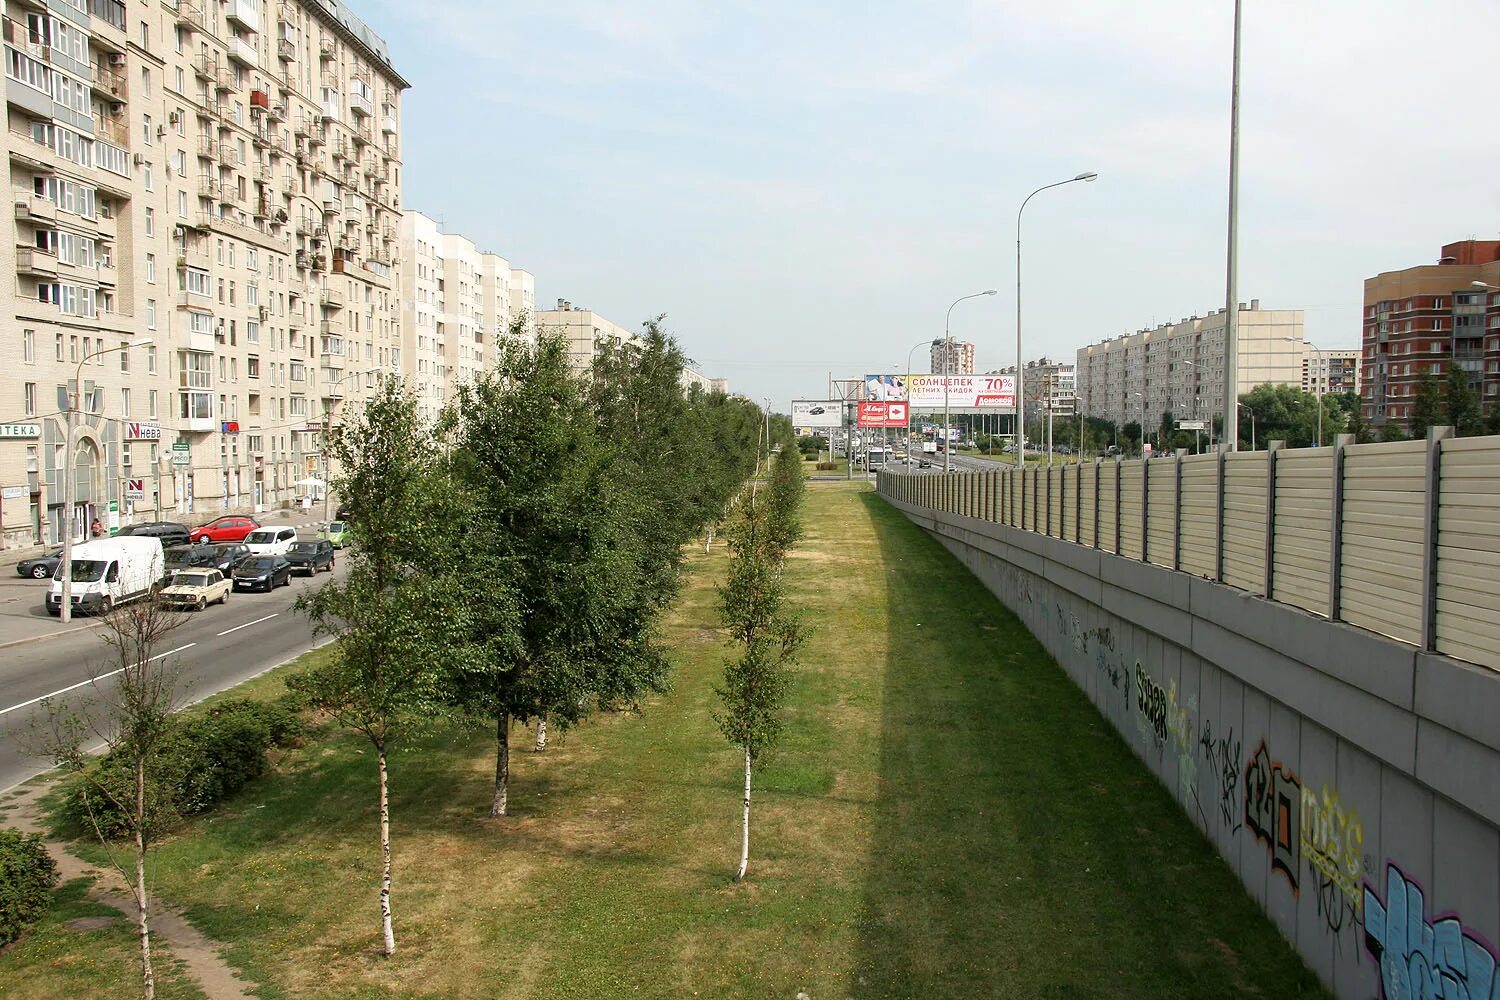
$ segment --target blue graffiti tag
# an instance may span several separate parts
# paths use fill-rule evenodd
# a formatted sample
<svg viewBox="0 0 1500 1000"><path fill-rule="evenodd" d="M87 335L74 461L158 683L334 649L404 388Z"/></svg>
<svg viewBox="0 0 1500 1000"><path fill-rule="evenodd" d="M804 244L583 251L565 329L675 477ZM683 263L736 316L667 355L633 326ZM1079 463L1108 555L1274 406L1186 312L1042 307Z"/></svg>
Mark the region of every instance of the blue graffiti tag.
<svg viewBox="0 0 1500 1000"><path fill-rule="evenodd" d="M1386 902L1382 902L1367 882L1363 889L1365 943L1379 970L1384 1000L1500 1000L1500 978L1496 977L1497 959L1486 943L1464 928L1457 917L1447 916L1428 924L1424 918L1425 902L1421 887L1407 879L1396 865L1388 862L1386 873Z"/></svg>

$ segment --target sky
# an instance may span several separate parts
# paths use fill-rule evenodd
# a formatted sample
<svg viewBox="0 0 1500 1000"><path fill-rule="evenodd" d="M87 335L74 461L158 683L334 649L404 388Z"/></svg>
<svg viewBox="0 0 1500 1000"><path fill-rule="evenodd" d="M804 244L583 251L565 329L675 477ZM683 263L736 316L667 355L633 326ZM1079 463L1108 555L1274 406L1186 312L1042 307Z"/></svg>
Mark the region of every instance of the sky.
<svg viewBox="0 0 1500 1000"><path fill-rule="evenodd" d="M1025 210L1023 355L1070 358L1085 344L1224 306L1232 0L1000 0L996 2L807 0L558 0L529 4L481 0L350 0L390 46L395 66L413 85L403 96L404 202L534 273L540 308L564 297L632 329L659 313L704 374L729 377L731 389L785 407L792 398L821 398L829 379L903 369L914 345L942 335L948 304L970 291L1000 290L953 310L952 336L976 342L978 371L1015 363L1016 208L1033 188L1092 170L1100 179L1043 192ZM1358 346L1363 278L1437 259L1442 243L1500 237L1500 125L1483 96L1500 19L1495 0L1245 0L1242 72L1239 299L1306 311L1306 337L1324 349ZM926 344L912 354L914 370L925 370Z"/></svg>

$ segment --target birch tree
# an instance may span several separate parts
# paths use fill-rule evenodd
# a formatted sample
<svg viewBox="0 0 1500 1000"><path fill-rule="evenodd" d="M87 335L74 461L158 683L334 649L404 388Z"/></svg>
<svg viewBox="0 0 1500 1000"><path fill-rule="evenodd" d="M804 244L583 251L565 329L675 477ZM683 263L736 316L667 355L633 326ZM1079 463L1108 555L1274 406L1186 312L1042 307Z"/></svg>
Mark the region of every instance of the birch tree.
<svg viewBox="0 0 1500 1000"><path fill-rule="evenodd" d="M389 756L394 743L422 725L435 709L439 660L466 620L466 602L450 575L438 571L457 556L453 527L462 523L461 495L444 480L442 457L433 453L414 399L389 378L359 413L332 432L325 446L341 471L334 479L340 496L345 497L359 539L346 556L347 574L298 599L297 606L312 622L316 632L338 639L328 663L287 683L307 696L310 704L369 741L376 765L380 863L378 900L383 954L390 957L396 948L392 908L393 871Z"/></svg>
<svg viewBox="0 0 1500 1000"><path fill-rule="evenodd" d="M152 1000L156 994L151 939L151 902L147 880L147 859L157 837L176 819L170 779L161 774L159 760L173 733L173 714L180 705L181 664L160 648L184 619L148 598L117 607L105 620L101 637L110 650L106 661L94 673L84 695L73 700L47 701L47 723L29 736L33 752L50 760L82 783L81 796L94 830L113 866L129 886L135 905L143 997ZM132 851L130 866L118 859L100 816L107 811L111 830L125 829ZM96 759L87 748L103 743L104 760Z"/></svg>

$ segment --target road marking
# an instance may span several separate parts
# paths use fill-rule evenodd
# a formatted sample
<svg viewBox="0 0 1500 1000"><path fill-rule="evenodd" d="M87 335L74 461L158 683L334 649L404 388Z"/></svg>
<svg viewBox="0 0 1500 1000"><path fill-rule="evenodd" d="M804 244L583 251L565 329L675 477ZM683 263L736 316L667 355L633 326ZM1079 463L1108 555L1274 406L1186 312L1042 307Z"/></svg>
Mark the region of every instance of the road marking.
<svg viewBox="0 0 1500 1000"><path fill-rule="evenodd" d="M216 637L221 637L230 634L239 630L271 619L277 617L280 613L273 613L264 617L257 619L218 633Z"/></svg>
<svg viewBox="0 0 1500 1000"><path fill-rule="evenodd" d="M40 702L123 672L124 668L120 668L22 703L0 710L0 717L8 713ZM198 645L194 642L152 657L144 662L149 663L181 652L196 645Z"/></svg>

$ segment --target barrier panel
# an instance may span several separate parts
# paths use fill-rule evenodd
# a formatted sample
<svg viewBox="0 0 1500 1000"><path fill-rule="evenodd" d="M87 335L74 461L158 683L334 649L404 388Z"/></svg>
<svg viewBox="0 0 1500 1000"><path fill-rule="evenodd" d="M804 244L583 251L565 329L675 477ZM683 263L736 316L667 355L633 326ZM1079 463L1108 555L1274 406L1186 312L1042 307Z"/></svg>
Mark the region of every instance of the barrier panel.
<svg viewBox="0 0 1500 1000"><path fill-rule="evenodd" d="M1429 446L1426 440L1385 444L1347 445L1342 450L1341 549L1337 590L1340 619L1412 643L1420 643L1422 630L1424 521Z"/></svg>
<svg viewBox="0 0 1500 1000"><path fill-rule="evenodd" d="M1438 651L1500 670L1500 438L1486 437L1442 441L1437 482L1434 598L1433 602L1435 647Z"/></svg>
<svg viewBox="0 0 1500 1000"><path fill-rule="evenodd" d="M1265 594L1267 544L1266 527L1270 509L1268 492L1270 452L1233 452L1224 456L1223 541L1223 582L1257 594Z"/></svg>
<svg viewBox="0 0 1500 1000"><path fill-rule="evenodd" d="M1147 555L1150 562L1170 569L1176 568L1177 554L1177 457L1151 459L1148 472L1147 495Z"/></svg>
<svg viewBox="0 0 1500 1000"><path fill-rule="evenodd" d="M1121 462L1119 473L1119 494L1118 511L1120 543L1119 554L1138 560L1144 558L1145 465L1144 459Z"/></svg>
<svg viewBox="0 0 1500 1000"><path fill-rule="evenodd" d="M1079 544L1091 547L1098 547L1097 531L1098 519L1096 513L1098 486L1101 465L1097 461L1091 464L1079 466L1082 478L1079 493L1079 525L1080 529Z"/></svg>
<svg viewBox="0 0 1500 1000"><path fill-rule="evenodd" d="M1098 548L1111 553L1119 553L1119 500L1121 461L1104 461L1100 468L1101 477L1098 488Z"/></svg>
<svg viewBox="0 0 1500 1000"><path fill-rule="evenodd" d="M1277 455L1274 468L1274 528L1271 596L1277 600L1326 617L1329 607L1333 448L1325 447L1282 451Z"/></svg>
<svg viewBox="0 0 1500 1000"><path fill-rule="evenodd" d="M1217 578L1217 568L1219 497L1219 454L1201 454L1182 458L1180 473L1180 515L1178 552L1180 570L1200 577Z"/></svg>

